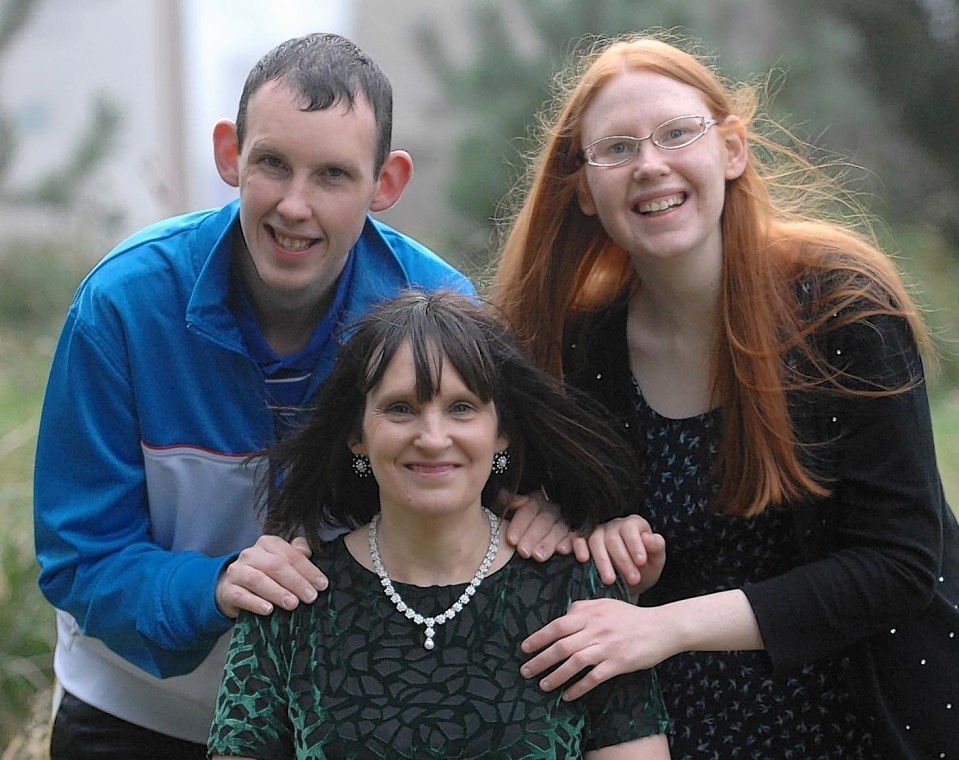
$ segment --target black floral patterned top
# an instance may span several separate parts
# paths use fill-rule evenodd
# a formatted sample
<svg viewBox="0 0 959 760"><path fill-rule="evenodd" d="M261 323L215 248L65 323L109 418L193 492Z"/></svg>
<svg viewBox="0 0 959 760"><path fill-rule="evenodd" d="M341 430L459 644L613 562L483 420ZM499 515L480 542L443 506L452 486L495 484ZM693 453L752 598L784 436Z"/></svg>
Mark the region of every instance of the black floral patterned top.
<svg viewBox="0 0 959 760"><path fill-rule="evenodd" d="M786 677L772 678L766 652L683 652L658 666L668 710L677 722L671 749L672 760L744 758L793 758L804 760L843 758L873 758L872 736L851 708L844 671L850 667L848 658L826 658L805 666ZM774 508L752 518L725 516L706 508L714 487L709 474L719 441L719 413L714 412L687 419L667 419L648 407L634 381L636 423L645 433L646 443L644 480L647 518L666 539L668 560L654 597L660 603L731 589L784 572L797 561L791 516Z"/></svg>
<svg viewBox="0 0 959 760"><path fill-rule="evenodd" d="M423 648L423 628L404 618L384 595L377 576L360 565L338 539L318 563L332 581L331 589L311 605L301 605L291 613L279 610L267 618L242 613L236 624L209 742L210 754L259 758L529 758L580 758L589 750L665 732L669 726L654 671L644 671L615 679L587 697L568 704L520 677L520 642L530 633L561 614L577 599L622 595L622 589L604 589L592 564L582 565L567 556L536 564L517 555L483 582L470 603L454 619L436 629L436 649ZM423 588L394 583L397 590L412 607L427 614L448 608L467 585Z"/></svg>

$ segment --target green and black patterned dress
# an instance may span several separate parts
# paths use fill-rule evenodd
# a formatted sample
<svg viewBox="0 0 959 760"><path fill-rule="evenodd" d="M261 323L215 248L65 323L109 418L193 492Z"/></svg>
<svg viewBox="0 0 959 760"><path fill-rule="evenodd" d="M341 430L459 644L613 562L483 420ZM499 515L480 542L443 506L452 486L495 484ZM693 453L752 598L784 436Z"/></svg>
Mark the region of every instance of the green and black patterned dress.
<svg viewBox="0 0 959 760"><path fill-rule="evenodd" d="M211 754L260 758L410 758L566 759L583 757L586 751L667 731L669 724L654 672L646 671L618 677L569 705L519 676L521 640L565 611L574 600L622 595L622 589L603 587L592 564L582 565L566 556L538 564L515 555L504 567L487 577L471 601L457 617L436 629L436 649L425 650L423 628L404 618L384 595L377 575L359 565L339 539L318 563L331 579L331 588L312 605L301 605L292 613L279 610L267 618L242 613L236 625L209 742ZM396 583L397 590L416 611L435 615L449 607L467 585L423 588Z"/></svg>

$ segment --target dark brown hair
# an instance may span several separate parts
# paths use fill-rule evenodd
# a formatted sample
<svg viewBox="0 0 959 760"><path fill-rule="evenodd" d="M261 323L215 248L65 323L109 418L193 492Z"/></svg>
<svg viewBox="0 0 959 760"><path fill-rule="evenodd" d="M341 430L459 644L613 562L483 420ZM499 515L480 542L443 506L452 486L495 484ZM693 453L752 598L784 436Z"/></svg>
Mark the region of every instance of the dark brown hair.
<svg viewBox="0 0 959 760"><path fill-rule="evenodd" d="M370 105L374 114L378 138L377 152L374 158L374 174L378 174L390 152L392 125L392 88L389 80L376 63L350 40L332 33L315 33L287 40L264 55L249 73L241 94L236 122L238 146L242 149L246 131L246 119L249 100L266 82L280 80L302 99L302 111L323 110L342 102L352 108L357 98L362 95Z"/></svg>
<svg viewBox="0 0 959 760"><path fill-rule="evenodd" d="M374 478L360 479L352 471L349 443L359 437L368 392L378 384L400 347L410 345L414 359L417 397L423 401L437 394L444 366L453 366L473 395L495 405L501 431L509 437L511 462L505 475L492 474L483 492L483 502L494 509L522 486L545 486L570 527L587 526L633 510L635 460L629 447L612 426L602 421L605 415L584 398L574 400L557 379L537 367L519 347L510 331L491 309L461 294L411 291L381 304L360 321L339 351L337 361L316 402L315 410L304 428L270 452L274 477L279 475L278 487L269 495L265 530L284 536L303 534L314 546L322 541L324 527L350 528L365 524L379 509L379 491Z"/></svg>

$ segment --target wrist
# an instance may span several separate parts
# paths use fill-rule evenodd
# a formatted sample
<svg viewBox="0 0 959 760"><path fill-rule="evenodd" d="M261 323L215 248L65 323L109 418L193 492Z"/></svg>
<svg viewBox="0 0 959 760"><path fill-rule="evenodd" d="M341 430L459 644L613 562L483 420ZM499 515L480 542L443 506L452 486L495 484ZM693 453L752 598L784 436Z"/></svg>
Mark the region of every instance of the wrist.
<svg viewBox="0 0 959 760"><path fill-rule="evenodd" d="M664 605L666 625L677 652L690 651L719 651L760 650L764 648L756 620L748 600L741 590L729 590L681 600Z"/></svg>
<svg viewBox="0 0 959 760"><path fill-rule="evenodd" d="M684 599L678 601L665 604L658 608L661 614L660 624L665 632L664 640L669 648L667 658L683 652L700 650L701 646L696 618L695 605L689 604L694 600Z"/></svg>

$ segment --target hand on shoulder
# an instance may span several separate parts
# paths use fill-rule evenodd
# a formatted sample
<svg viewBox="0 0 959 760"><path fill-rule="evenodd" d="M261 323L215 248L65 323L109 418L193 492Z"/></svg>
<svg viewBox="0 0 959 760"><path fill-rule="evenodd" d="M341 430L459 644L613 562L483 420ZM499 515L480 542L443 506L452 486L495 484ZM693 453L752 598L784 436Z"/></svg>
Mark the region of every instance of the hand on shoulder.
<svg viewBox="0 0 959 760"><path fill-rule="evenodd" d="M264 535L251 547L243 550L234 561L225 568L217 582L215 596L217 606L226 617L236 618L241 609L258 614L270 614L276 605L291 611L301 602L312 603L328 585L328 580L310 560L312 552L304 538L295 538L291 543L275 535Z"/></svg>

